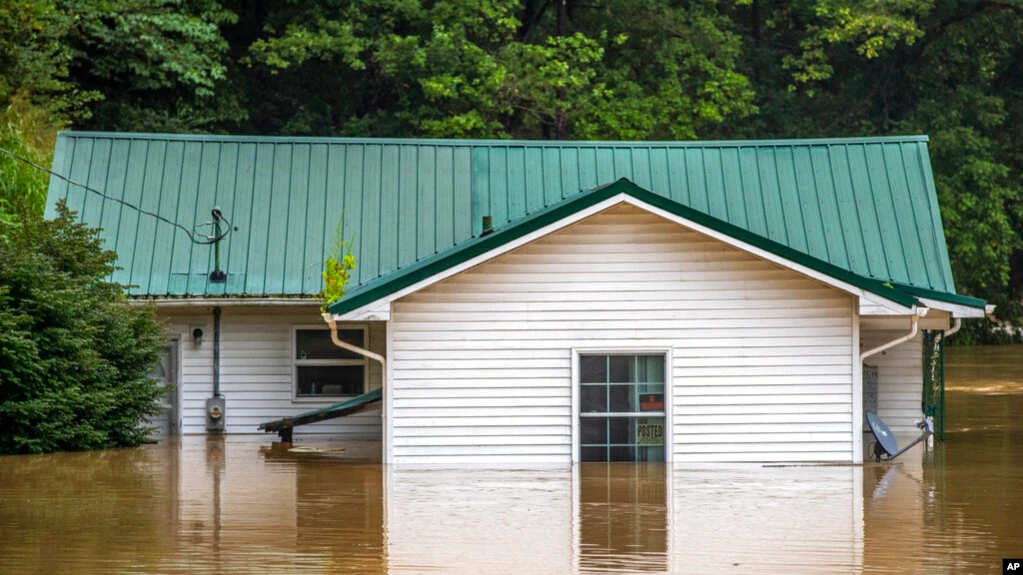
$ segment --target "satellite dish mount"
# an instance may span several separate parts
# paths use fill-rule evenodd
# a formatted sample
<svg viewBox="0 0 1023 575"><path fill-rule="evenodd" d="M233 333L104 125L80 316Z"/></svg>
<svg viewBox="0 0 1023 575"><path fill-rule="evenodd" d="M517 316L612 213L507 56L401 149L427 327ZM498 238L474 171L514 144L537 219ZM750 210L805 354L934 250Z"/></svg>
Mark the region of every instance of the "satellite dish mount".
<svg viewBox="0 0 1023 575"><path fill-rule="evenodd" d="M875 438L873 445L873 455L875 462L891 461L917 444L933 435L933 424L930 418L916 421L915 426L924 431L921 435L909 444L901 449L898 448L897 442L894 434L886 424L875 414L867 411L866 416L867 422Z"/></svg>
<svg viewBox="0 0 1023 575"><path fill-rule="evenodd" d="M211 213L213 219L212 224L214 228L214 234L212 241L214 245L215 257L215 263L214 270L209 273L209 280L212 283L225 283L227 278L226 273L220 269L220 240L227 234L222 234L221 224L223 217L221 210L219 206L214 206Z"/></svg>

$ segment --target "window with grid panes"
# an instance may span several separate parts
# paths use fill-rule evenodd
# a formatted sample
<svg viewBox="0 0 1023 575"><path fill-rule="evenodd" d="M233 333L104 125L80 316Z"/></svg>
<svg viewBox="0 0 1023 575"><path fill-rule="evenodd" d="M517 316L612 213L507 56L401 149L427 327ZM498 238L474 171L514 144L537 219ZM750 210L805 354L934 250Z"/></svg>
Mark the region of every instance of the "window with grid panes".
<svg viewBox="0 0 1023 575"><path fill-rule="evenodd" d="M580 457L583 462L664 462L664 427L665 423L664 398L665 355L604 354L581 354L580 359Z"/></svg>

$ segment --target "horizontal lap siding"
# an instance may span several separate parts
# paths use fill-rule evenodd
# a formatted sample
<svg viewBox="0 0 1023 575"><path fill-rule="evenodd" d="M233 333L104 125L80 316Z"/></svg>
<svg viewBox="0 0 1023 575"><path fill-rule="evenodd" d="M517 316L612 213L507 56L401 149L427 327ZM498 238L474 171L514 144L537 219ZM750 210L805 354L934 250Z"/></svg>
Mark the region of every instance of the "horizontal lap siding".
<svg viewBox="0 0 1023 575"><path fill-rule="evenodd" d="M732 336L713 349L681 344L674 349L673 390L675 410L673 416L675 461L791 461L824 460L849 461L852 457L852 299L835 290L820 287L810 296L804 296L777 315L772 315L774 335L763 335L754 320L767 312L776 312L775 300L763 297L756 288L749 291L742 302L747 312L746 318L720 317L721 329L730 331Z"/></svg>
<svg viewBox="0 0 1023 575"><path fill-rule="evenodd" d="M544 461L570 461L572 449L571 352L573 348L625 349L643 347L674 350L675 451L677 460L851 459L851 327L852 299L837 291L637 209L622 206L603 213L393 303L393 457L395 462Z"/></svg>
<svg viewBox="0 0 1023 575"><path fill-rule="evenodd" d="M324 322L315 307L292 309L274 310L250 308L224 308L221 321L221 392L227 400L227 430L228 434L261 433L257 428L260 423L336 404L340 399L310 402L293 400L292 363L293 330L295 326L318 326ZM213 340L212 313L198 314L166 314L172 331L181 334L182 348L181 388L179 396L183 434L205 434L205 401L212 393ZM354 438L380 439L381 435L381 415L379 409L297 428L297 434L321 434L344 435ZM384 353L386 336L383 324L370 322L368 337L371 350ZM369 361L369 389L379 388L381 383L379 363ZM190 326L201 325L205 333L205 341L198 349L192 343Z"/></svg>
<svg viewBox="0 0 1023 575"><path fill-rule="evenodd" d="M878 415L895 433L900 444L919 436L919 431L913 422L922 418L921 406L923 367L922 344L922 334L918 333L914 338L884 352L867 358L864 364L878 367ZM874 325L890 327L864 318L861 331L862 349L866 350L882 345L907 333L909 327L898 329L877 329Z"/></svg>

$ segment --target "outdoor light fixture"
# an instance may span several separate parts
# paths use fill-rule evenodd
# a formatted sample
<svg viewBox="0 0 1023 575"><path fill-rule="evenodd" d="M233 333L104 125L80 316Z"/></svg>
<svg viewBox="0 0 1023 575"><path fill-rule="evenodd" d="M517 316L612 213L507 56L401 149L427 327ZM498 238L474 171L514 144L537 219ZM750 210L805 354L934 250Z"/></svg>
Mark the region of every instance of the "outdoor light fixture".
<svg viewBox="0 0 1023 575"><path fill-rule="evenodd" d="M192 334L194 345L197 347L201 346L203 339L204 332L201 327L196 327L192 329Z"/></svg>

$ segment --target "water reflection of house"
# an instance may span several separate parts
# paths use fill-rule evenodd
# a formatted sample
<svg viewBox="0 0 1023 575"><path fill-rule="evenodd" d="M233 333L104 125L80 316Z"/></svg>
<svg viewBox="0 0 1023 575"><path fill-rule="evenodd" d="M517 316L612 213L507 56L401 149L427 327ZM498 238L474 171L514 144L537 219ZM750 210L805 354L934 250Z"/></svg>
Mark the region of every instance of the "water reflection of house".
<svg viewBox="0 0 1023 575"><path fill-rule="evenodd" d="M862 468L836 465L832 467L739 468L693 469L675 472L672 488L671 534L673 566L677 571L698 573L746 572L755 573L857 573L862 563L863 540L862 491Z"/></svg>
<svg viewBox="0 0 1023 575"><path fill-rule="evenodd" d="M109 195L177 220L189 230L207 220L215 204L226 217L216 248L193 244L178 230L55 178L50 188L48 210L64 197L119 255L117 279L138 299L153 299L178 342L179 384L168 414L173 433L205 434L208 398L224 398L227 434L254 433L260 422L319 408L383 387L383 411L319 423L299 432L382 439L384 461L396 463L631 461L861 461L864 401L869 396L898 433L908 431L918 417L923 374L919 336L866 361L879 367L878 390L863 390L860 355L919 329L947 331L955 318L983 316L984 302L955 293L924 137L753 142L505 142L279 138L70 133L58 137L53 169ZM356 352L334 346L315 302L325 251L340 221L357 257L349 293L330 307L340 335Z"/></svg>
<svg viewBox="0 0 1023 575"><path fill-rule="evenodd" d="M258 565L262 571L291 570L300 565L303 573L327 573L355 569L362 573L387 572L384 548L382 475L381 466L339 462L337 457L289 453L287 449L262 447L253 442L185 441L175 458L179 459L175 496L169 499L177 504L177 532L171 538L181 545L170 555L164 570L196 572L212 567L216 572L226 565Z"/></svg>
<svg viewBox="0 0 1023 575"><path fill-rule="evenodd" d="M864 562L871 565L890 565L892 572L907 573L934 573L919 557L919 551L927 545L926 531L928 526L926 520L927 508L933 505L933 486L925 486L921 450L916 448L888 466L871 466L864 469L864 499L865 537Z"/></svg>
<svg viewBox="0 0 1023 575"><path fill-rule="evenodd" d="M722 573L740 568L745 573L849 573L863 565L862 469L848 467L763 469L755 467L678 470L669 473L661 466L584 465L575 469L506 471L486 470L389 470L387 483L388 559L392 574L449 569L491 573L646 572Z"/></svg>
<svg viewBox="0 0 1023 575"><path fill-rule="evenodd" d="M177 545L163 551L162 572L216 570L216 566L261 564L267 570L301 567L303 572L418 573L431 571L505 573L635 572L720 573L738 566L748 573L848 573L865 565L865 538L896 537L895 529L912 529L923 521L919 507L888 499L881 505L898 510L900 527L884 525L892 519L875 517L863 478L872 475L874 467L767 467L755 466L671 469L663 465L594 464L518 469L447 468L439 469L368 464L327 455L299 454L232 441L210 450L201 442L181 448L176 500L179 509L176 529L165 539ZM913 493L907 489L889 496L903 499Z"/></svg>
<svg viewBox="0 0 1023 575"><path fill-rule="evenodd" d="M578 490L578 566L581 571L652 572L668 571L668 508L666 471L663 465L628 466L599 464L582 464L579 471Z"/></svg>

